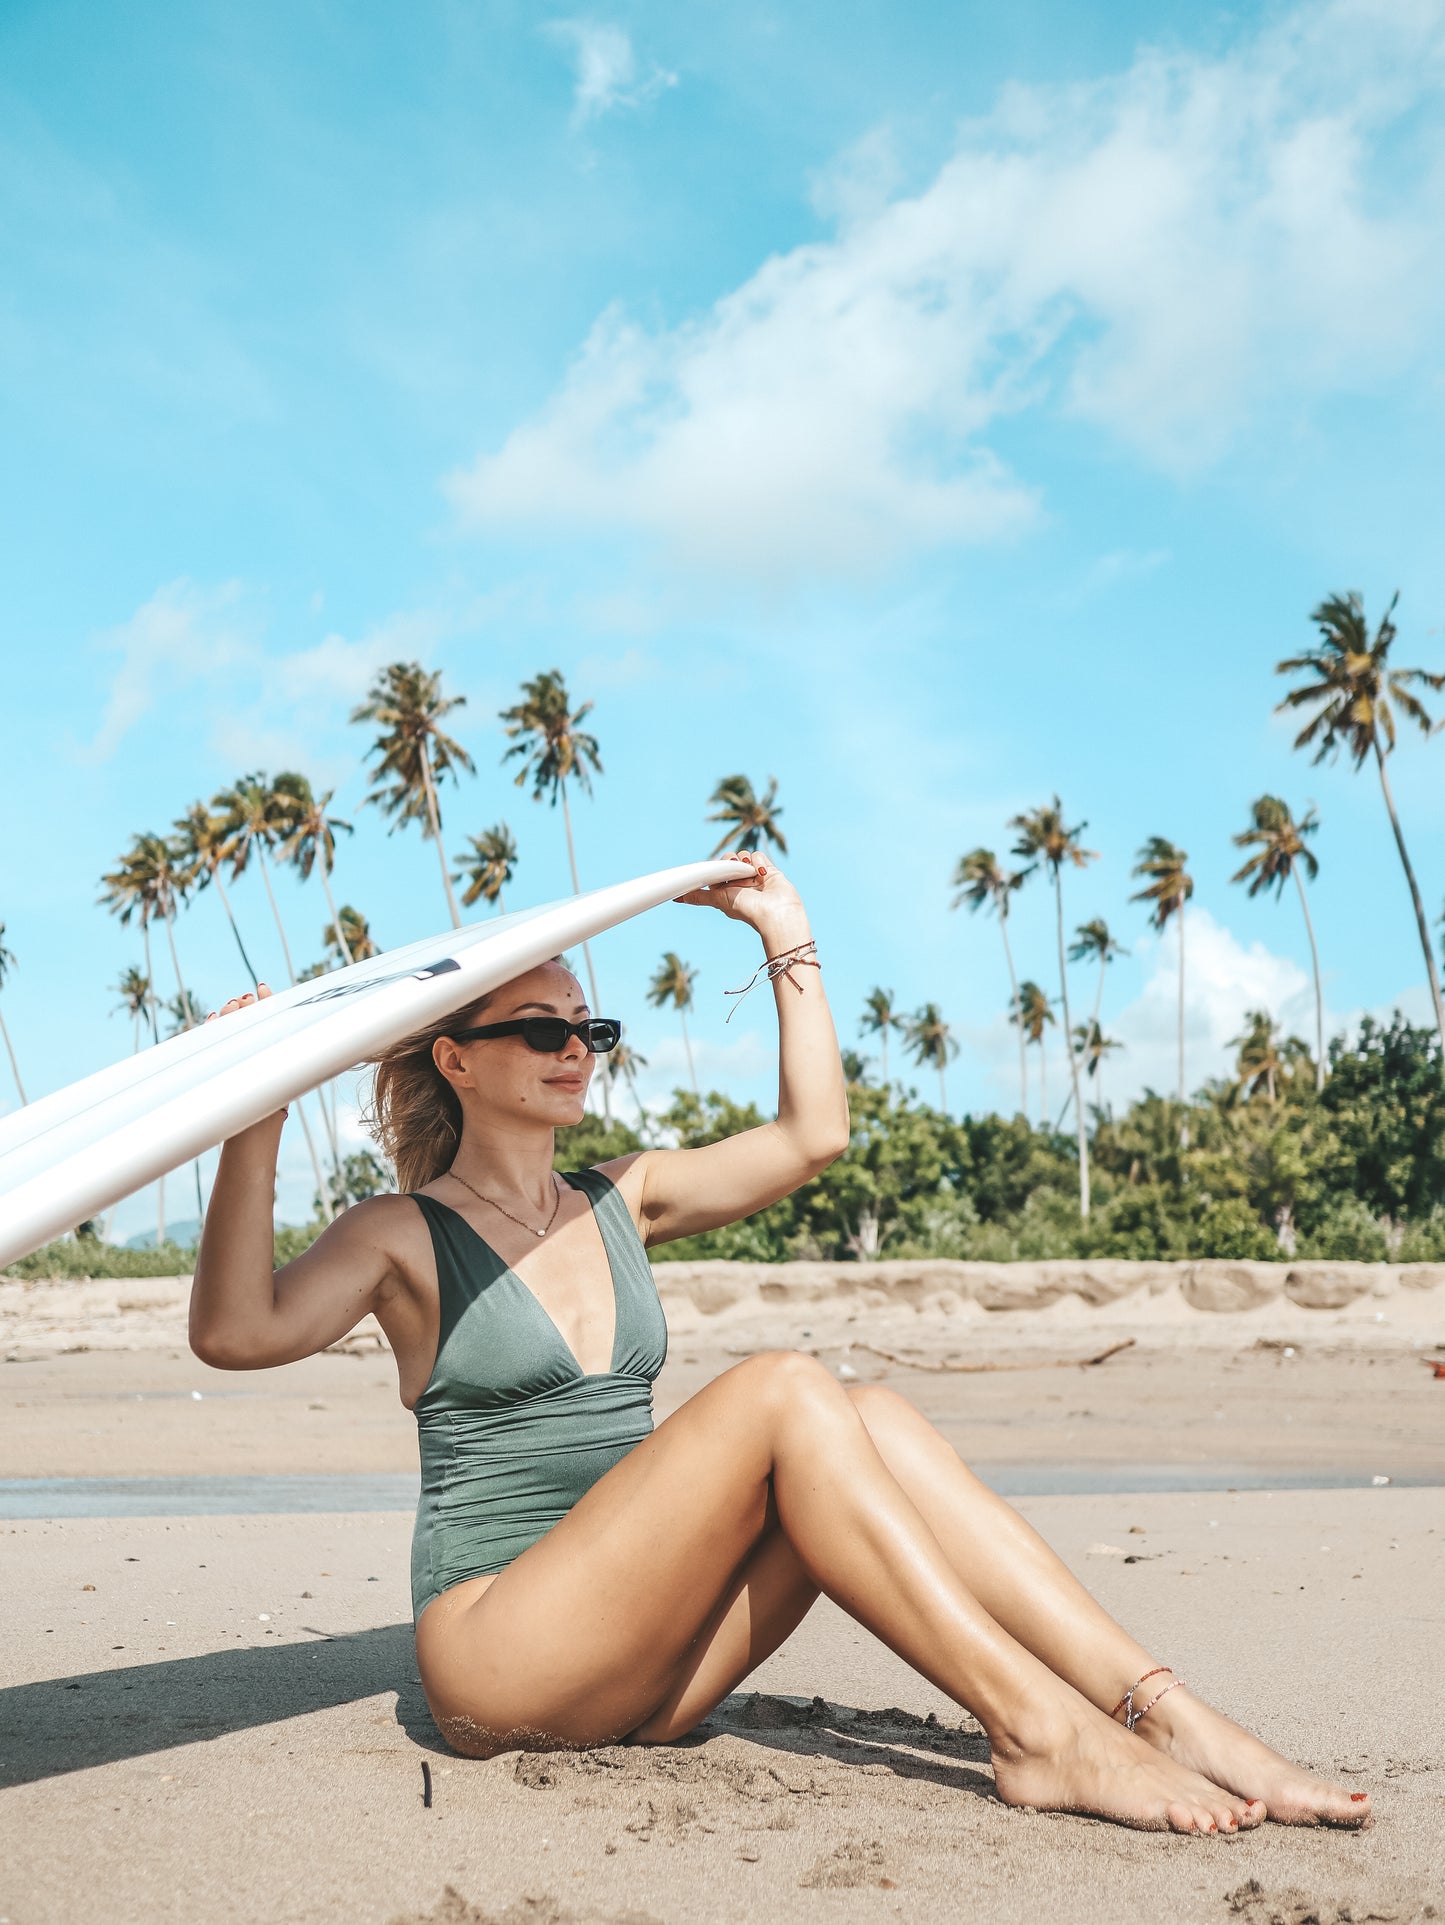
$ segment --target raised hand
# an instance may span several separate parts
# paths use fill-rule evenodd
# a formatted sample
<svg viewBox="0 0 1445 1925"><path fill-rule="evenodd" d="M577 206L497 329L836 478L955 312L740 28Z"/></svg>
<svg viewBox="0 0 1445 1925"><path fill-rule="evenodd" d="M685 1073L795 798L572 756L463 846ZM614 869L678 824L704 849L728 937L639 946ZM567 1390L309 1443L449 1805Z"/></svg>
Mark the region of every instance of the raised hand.
<svg viewBox="0 0 1445 1925"><path fill-rule="evenodd" d="M219 1011L208 1012L206 1022L216 1020L218 1016L225 1016L240 1008L251 1005L258 1001L271 997L274 993L265 982L260 982L255 993L247 992L243 995L229 999Z"/></svg>
<svg viewBox="0 0 1445 1925"><path fill-rule="evenodd" d="M758 930L766 939L785 930L791 932L801 923L806 935L806 913L796 889L781 871L754 852L738 852L732 859L748 864L752 872L710 887L698 888L674 900L686 905L711 907Z"/></svg>

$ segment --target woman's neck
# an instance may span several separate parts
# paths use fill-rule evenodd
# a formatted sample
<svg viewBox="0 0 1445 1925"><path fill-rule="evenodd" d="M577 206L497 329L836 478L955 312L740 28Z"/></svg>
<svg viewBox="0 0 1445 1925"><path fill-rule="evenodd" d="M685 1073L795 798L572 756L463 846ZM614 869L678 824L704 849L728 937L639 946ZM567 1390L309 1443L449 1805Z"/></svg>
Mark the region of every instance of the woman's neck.
<svg viewBox="0 0 1445 1925"><path fill-rule="evenodd" d="M543 1207L553 1188L552 1176L556 1134L551 1127L520 1128L512 1123L501 1125L464 1116L462 1137L451 1165L479 1189L492 1196L513 1197Z"/></svg>

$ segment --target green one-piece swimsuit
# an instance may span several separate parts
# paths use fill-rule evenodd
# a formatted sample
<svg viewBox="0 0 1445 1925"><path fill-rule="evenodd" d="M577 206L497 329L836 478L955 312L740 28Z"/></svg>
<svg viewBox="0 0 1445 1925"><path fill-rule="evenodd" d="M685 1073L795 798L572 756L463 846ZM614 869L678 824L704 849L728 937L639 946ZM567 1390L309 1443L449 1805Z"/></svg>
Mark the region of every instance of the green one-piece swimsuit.
<svg viewBox="0 0 1445 1925"><path fill-rule="evenodd" d="M429 1225L436 1259L440 1304L439 1346L430 1380L415 1407L420 1444L421 1492L413 1539L412 1588L415 1617L446 1589L470 1577L499 1571L545 1534L608 1471L652 1431L652 1385L666 1357L666 1323L645 1250L627 1206L609 1179L594 1169L563 1177L591 1201L610 1266L616 1312L612 1355L607 1372L584 1374L559 1331L531 1290L459 1213L427 1195L413 1195Z"/></svg>

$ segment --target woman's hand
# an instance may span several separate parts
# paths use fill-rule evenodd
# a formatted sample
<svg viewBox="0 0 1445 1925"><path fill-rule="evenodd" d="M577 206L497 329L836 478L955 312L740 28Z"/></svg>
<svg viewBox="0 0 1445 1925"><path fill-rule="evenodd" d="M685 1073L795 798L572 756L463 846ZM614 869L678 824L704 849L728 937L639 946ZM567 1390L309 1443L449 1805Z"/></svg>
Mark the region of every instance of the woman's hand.
<svg viewBox="0 0 1445 1925"><path fill-rule="evenodd" d="M233 997L224 1004L219 1012L213 1011L204 1019L208 1022L216 1020L218 1016L225 1016L240 1008L251 1005L258 1001L270 998L274 993L265 982L259 982L255 993L249 992L237 997Z"/></svg>
<svg viewBox="0 0 1445 1925"><path fill-rule="evenodd" d="M674 900L687 905L711 907L758 930L766 946L777 942L806 940L809 932L806 912L796 889L779 869L754 852L738 852L731 858L749 864L753 874L689 892Z"/></svg>

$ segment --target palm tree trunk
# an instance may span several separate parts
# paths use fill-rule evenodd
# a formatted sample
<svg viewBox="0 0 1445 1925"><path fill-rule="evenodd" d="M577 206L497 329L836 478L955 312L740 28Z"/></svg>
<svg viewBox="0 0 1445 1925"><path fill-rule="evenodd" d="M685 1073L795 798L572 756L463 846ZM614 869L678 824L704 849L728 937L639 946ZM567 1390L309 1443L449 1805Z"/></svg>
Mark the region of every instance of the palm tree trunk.
<svg viewBox="0 0 1445 1925"><path fill-rule="evenodd" d="M883 1083L886 1090L889 1086L888 1053L887 1035L888 1031L888 1024L880 1025L880 1037Z"/></svg>
<svg viewBox="0 0 1445 1925"><path fill-rule="evenodd" d="M1048 1109L1046 1075L1046 1055L1044 1034L1041 1029L1039 1041L1040 1083L1041 1095L1040 1128L1047 1131L1047 1115Z"/></svg>
<svg viewBox="0 0 1445 1925"><path fill-rule="evenodd" d="M1064 1038L1071 1079L1071 1091L1074 1103L1079 1164L1080 1219L1087 1219L1090 1211L1090 1177L1087 1133L1078 1080L1078 1058L1074 1046L1068 997L1061 881L1061 872L1055 866L1054 875L1056 901L1057 941L1064 1023Z"/></svg>
<svg viewBox="0 0 1445 1925"><path fill-rule="evenodd" d="M220 871L219 862L211 872L215 882L237 946L244 965L253 982L253 990L258 984L258 978L245 948Z"/></svg>
<svg viewBox="0 0 1445 1925"><path fill-rule="evenodd" d="M1374 747L1380 778L1393 832L1410 891L1431 992L1438 1034L1445 1053L1445 1006L1442 1002L1441 986L1430 941L1427 922L1416 878L1408 854L1387 774L1386 761L1377 737Z"/></svg>
<svg viewBox="0 0 1445 1925"><path fill-rule="evenodd" d="M3 1039L8 1056L12 1073L22 1105L28 1105L28 1097L24 1088L13 1047L3 1015L0 1013L0 1035Z"/></svg>
<svg viewBox="0 0 1445 1925"><path fill-rule="evenodd" d="M689 1070L690 1081L694 1095L700 1102L700 1092L696 1075L694 1060L687 1028L684 1008L679 1004L678 1010Z"/></svg>
<svg viewBox="0 0 1445 1925"><path fill-rule="evenodd" d="M574 895L580 895L580 884L565 781L558 784L562 806L565 835ZM594 1015L600 1012L600 998L589 944L585 939L582 945ZM605 1058L599 1060L600 1081L605 1121L611 1125L610 1078ZM696 1081L694 1076L694 1088L696 1093Z"/></svg>
<svg viewBox="0 0 1445 1925"><path fill-rule="evenodd" d="M1006 906L1000 903L999 923L1010 981L1012 998L1011 1009L1018 1023L1021 1087L1021 1112L1027 1119L1026 1048L1026 1039L1022 1021L1017 978L1006 930L1007 912Z"/></svg>
<svg viewBox="0 0 1445 1925"><path fill-rule="evenodd" d="M1311 951L1316 1007L1317 1054L1316 1059L1316 1090L1322 1091L1325 1079L1324 1064L1323 1015L1321 976L1316 941L1301 873L1297 864L1292 864Z"/></svg>
<svg viewBox="0 0 1445 1925"><path fill-rule="evenodd" d="M263 847L258 839L256 845L258 864L280 939L290 985L294 987L297 979L287 937L273 890Z"/></svg>
<svg viewBox="0 0 1445 1925"><path fill-rule="evenodd" d="M154 973L149 931L149 917L143 910L141 923L147 982L152 998L149 1009L153 1043L159 1043L158 1024L154 994ZM166 1221L165 1198L165 1177L163 1172L157 1181L157 1248L164 1244Z"/></svg>
<svg viewBox="0 0 1445 1925"><path fill-rule="evenodd" d="M1178 910L1179 956L1178 979L1178 1019L1179 1099L1183 1113L1181 1120L1181 1147L1188 1147L1189 1131L1187 1111L1185 1052L1185 908L1181 899Z"/></svg>
<svg viewBox="0 0 1445 1925"><path fill-rule="evenodd" d="M317 849L318 867L338 946L341 950L347 965L353 964L354 959L343 929L330 884L329 871L324 848L318 839Z"/></svg>
<svg viewBox="0 0 1445 1925"><path fill-rule="evenodd" d="M436 845L443 883L453 928L461 928L461 919L452 886L442 841L438 805L426 739L422 739L420 747L425 796L432 837Z"/></svg>
<svg viewBox="0 0 1445 1925"><path fill-rule="evenodd" d="M940 1088L940 1108L943 1115L947 1116L947 1105L945 1072L944 1065L940 1061L938 1069Z"/></svg>

